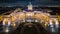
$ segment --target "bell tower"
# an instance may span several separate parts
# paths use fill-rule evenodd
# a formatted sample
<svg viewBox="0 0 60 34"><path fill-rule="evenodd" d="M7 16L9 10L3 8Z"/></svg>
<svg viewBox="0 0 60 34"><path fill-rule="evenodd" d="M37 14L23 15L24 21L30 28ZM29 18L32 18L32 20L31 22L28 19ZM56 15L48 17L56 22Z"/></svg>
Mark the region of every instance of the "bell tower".
<svg viewBox="0 0 60 34"><path fill-rule="evenodd" d="M30 1L28 5L28 10L32 10L33 8L32 4L31 3Z"/></svg>

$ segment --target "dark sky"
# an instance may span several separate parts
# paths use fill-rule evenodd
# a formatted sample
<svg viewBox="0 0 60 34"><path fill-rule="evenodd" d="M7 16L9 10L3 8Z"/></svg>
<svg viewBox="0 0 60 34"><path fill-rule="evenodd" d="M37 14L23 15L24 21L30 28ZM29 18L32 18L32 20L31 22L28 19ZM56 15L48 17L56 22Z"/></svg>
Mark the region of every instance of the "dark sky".
<svg viewBox="0 0 60 34"><path fill-rule="evenodd" d="M0 0L0 7L15 7L15 6L22 6L22 7L26 7L29 4L30 1L32 3L33 6L43 6L44 7L44 6L60 6L60 0ZM5 8L1 10L0 11L2 13L8 10L9 10L8 8L7 10ZM1 8L0 8L1 9ZM5 10L4 9L5 9ZM4 10L4 11L3 11Z"/></svg>
<svg viewBox="0 0 60 34"><path fill-rule="evenodd" d="M60 5L60 0L0 0L0 6L10 6L8 7L13 6L27 6L30 1L32 4L32 5L37 6L51 6Z"/></svg>

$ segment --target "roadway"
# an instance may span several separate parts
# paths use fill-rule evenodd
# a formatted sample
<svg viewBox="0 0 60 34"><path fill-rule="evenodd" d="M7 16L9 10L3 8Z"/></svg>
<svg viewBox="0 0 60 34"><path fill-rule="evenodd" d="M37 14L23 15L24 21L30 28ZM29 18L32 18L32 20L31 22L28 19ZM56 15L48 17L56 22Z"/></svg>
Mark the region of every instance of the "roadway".
<svg viewBox="0 0 60 34"><path fill-rule="evenodd" d="M19 25L16 29L13 29L13 27L9 26L9 30L10 29L12 30L9 32L3 32L0 34L45 34L43 33L48 34L49 34L49 32L45 30L42 26L43 25L41 25L38 23L32 22L34 23L23 23ZM6 28L7 27L3 28L2 30Z"/></svg>
<svg viewBox="0 0 60 34"><path fill-rule="evenodd" d="M19 22L16 22L17 27L16 25L15 28L12 26L6 26L8 25L4 26L3 27L0 23L0 34L60 34L60 29L60 25L58 25L59 27L56 27L54 24L52 28L50 25L45 28L44 28L42 24L38 22L30 22L32 23L28 22L23 22L18 25L17 23ZM5 31L7 27L8 27L10 31L9 32L5 32L4 29ZM52 29L55 31L54 33L52 30Z"/></svg>

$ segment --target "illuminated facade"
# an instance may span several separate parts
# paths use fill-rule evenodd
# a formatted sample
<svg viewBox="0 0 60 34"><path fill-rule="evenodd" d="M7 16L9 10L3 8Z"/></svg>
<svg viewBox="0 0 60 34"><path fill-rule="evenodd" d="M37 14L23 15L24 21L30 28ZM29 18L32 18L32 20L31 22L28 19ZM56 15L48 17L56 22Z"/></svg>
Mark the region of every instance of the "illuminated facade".
<svg viewBox="0 0 60 34"><path fill-rule="evenodd" d="M22 20L26 20L28 17L29 19L37 19L37 20L39 19L39 20L42 20L40 21L41 23L42 21L46 22L46 24L45 24L46 25L46 24L50 24L51 21L50 20L51 19L51 15L49 13L45 13L41 11L33 11L33 12L30 12L30 11L29 12L28 11L27 12L23 10L22 12L20 9L17 9L11 13L10 14L9 16L10 18L6 18L7 17L7 14L6 17L5 16L3 16L3 25L5 25L6 24L6 20L8 24L14 23L14 22L17 22ZM33 10L33 7L30 1L29 5L28 5L28 10ZM58 21L56 20L56 22ZM10 19L8 20L8 19ZM10 20L10 21L9 21Z"/></svg>

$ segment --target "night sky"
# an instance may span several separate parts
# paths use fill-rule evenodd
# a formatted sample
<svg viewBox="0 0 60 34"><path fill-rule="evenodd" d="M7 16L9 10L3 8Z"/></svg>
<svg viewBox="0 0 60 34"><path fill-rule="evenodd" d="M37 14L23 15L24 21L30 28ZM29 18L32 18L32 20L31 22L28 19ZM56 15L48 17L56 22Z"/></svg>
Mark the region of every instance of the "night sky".
<svg viewBox="0 0 60 34"><path fill-rule="evenodd" d="M60 0L0 0L0 6L10 6L8 7L13 6L27 6L30 1L32 4L32 5L37 6L51 6L60 5Z"/></svg>
<svg viewBox="0 0 60 34"><path fill-rule="evenodd" d="M14 7L19 6L26 7L29 3L30 2L31 2L33 6L40 6L38 7L43 6L43 7L48 6L60 6L60 0L0 0L0 7ZM10 8L0 8L0 14L6 12L10 11L12 9ZM57 11L54 7L54 10L52 9L56 14ZM60 11L58 11L58 13L60 13ZM60 8L58 9L60 10ZM56 11L54 11L55 9ZM53 12L52 11L52 13L53 13Z"/></svg>

